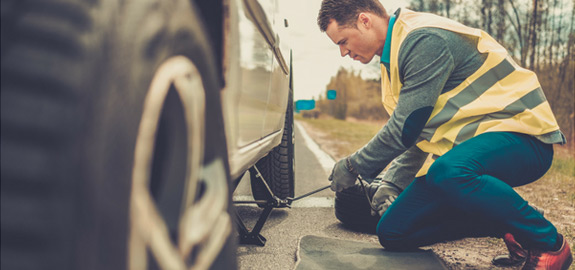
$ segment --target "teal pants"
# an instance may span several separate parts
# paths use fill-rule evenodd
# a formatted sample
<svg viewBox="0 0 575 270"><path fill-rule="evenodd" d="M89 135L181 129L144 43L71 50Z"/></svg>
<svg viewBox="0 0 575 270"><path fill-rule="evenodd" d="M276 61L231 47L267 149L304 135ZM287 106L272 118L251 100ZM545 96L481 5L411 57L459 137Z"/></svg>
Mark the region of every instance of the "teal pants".
<svg viewBox="0 0 575 270"><path fill-rule="evenodd" d="M426 175L415 179L398 197L381 218L377 227L377 233L381 245L388 249L402 250L411 249L444 241L453 240L469 237L482 237L487 236L500 237L509 232L513 234L518 242L528 249L551 250L557 238L556 228L528 203L512 188L530 183L542 177L551 165L553 157L553 147L527 135L508 132L491 132L479 135L460 144L435 161Z"/></svg>

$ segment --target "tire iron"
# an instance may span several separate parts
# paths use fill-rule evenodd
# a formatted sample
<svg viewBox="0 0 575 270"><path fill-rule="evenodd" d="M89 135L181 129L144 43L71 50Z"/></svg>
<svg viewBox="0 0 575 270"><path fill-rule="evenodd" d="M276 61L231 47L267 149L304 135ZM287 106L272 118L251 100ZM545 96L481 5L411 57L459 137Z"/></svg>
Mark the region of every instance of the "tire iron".
<svg viewBox="0 0 575 270"><path fill-rule="evenodd" d="M314 194L329 188L331 187L331 183L330 185L325 186L307 193L303 195L294 198L288 197L285 199L288 200L289 204L291 205L292 202L295 201L299 200Z"/></svg>

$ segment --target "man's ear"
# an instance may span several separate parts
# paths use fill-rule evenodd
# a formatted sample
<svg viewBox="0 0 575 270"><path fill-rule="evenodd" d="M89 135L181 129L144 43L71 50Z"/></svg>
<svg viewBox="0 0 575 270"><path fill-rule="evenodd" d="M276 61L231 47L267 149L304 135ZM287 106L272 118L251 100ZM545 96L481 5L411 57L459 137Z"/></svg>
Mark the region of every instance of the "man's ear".
<svg viewBox="0 0 575 270"><path fill-rule="evenodd" d="M367 29L371 28L371 17L368 15L370 14L365 13L361 12L358 17L358 23L357 21L358 28L360 25Z"/></svg>

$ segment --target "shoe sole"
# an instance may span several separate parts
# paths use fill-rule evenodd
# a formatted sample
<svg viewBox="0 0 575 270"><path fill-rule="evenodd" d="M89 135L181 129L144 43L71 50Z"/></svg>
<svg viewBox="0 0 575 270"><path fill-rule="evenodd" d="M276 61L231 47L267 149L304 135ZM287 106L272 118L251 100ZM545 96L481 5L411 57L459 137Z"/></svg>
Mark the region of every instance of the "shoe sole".
<svg viewBox="0 0 575 270"><path fill-rule="evenodd" d="M573 261L573 258L571 254L567 259L565 264L563 265L562 270L567 270L569 268Z"/></svg>

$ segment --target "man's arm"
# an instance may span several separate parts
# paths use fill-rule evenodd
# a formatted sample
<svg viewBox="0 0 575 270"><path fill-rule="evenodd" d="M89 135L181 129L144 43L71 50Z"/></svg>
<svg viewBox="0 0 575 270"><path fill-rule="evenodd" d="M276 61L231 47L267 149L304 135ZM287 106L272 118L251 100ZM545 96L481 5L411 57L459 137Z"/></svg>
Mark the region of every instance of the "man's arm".
<svg viewBox="0 0 575 270"><path fill-rule="evenodd" d="M396 158L392 161L390 166L388 170L383 174L383 179L392 183L398 187L403 190L413 181L417 172L421 167L427 158L429 154L422 151L416 146L412 146L412 147Z"/></svg>
<svg viewBox="0 0 575 270"><path fill-rule="evenodd" d="M447 41L440 36L428 31L415 31L410 33L402 45L399 55L399 71L403 80L403 86L399 94L398 104L389 121L372 139L368 144L349 157L351 165L364 178L373 179L394 159L414 145L429 118L437 100L455 66L452 55L447 45Z"/></svg>

